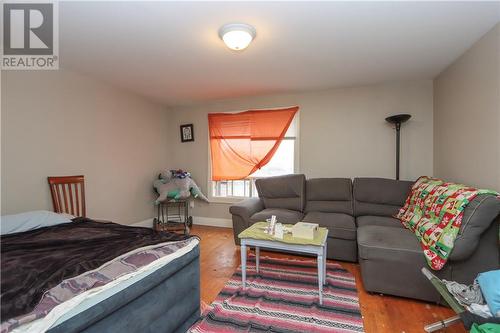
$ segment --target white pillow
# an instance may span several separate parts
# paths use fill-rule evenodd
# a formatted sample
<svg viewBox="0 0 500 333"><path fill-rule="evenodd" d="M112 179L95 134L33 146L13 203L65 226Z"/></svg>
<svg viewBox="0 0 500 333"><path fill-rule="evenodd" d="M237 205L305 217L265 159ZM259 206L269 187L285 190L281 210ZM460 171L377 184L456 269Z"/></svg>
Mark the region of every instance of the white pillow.
<svg viewBox="0 0 500 333"><path fill-rule="evenodd" d="M58 214L53 212L40 210L42 211L34 211L17 214L1 216L0 221L0 234L2 235L26 231L59 224L72 222L71 220L72 216L67 214Z"/></svg>

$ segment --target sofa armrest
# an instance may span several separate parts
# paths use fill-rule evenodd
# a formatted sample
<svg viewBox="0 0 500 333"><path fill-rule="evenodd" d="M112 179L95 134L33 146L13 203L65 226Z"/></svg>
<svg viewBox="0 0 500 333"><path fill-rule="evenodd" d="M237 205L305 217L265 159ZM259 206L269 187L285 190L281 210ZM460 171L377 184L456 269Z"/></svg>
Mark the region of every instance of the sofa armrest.
<svg viewBox="0 0 500 333"><path fill-rule="evenodd" d="M478 246L483 245L481 239L483 234L498 217L500 213L500 200L495 196L487 194L481 194L472 200L464 210L460 231L455 241L454 246L449 258L450 260L457 261L468 259L476 250ZM498 244L491 244L492 249Z"/></svg>
<svg viewBox="0 0 500 333"><path fill-rule="evenodd" d="M250 217L254 214L264 209L264 204L260 198L249 198L230 206L229 210L232 216L234 239L236 245L240 245L240 241L238 235L244 230L249 227L251 222Z"/></svg>
<svg viewBox="0 0 500 333"><path fill-rule="evenodd" d="M248 221L252 215L264 209L264 204L260 198L249 198L237 203L233 205L229 208L230 214L237 215Z"/></svg>

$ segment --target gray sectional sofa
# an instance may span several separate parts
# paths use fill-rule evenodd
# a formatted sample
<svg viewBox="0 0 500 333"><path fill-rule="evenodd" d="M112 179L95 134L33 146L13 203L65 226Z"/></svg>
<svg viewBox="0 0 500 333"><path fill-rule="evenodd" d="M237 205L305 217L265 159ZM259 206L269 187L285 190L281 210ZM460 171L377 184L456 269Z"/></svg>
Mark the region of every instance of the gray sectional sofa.
<svg viewBox="0 0 500 333"><path fill-rule="evenodd" d="M238 234L253 223L267 219L272 215L276 215L280 223L292 223L304 221L317 223L329 229L327 258L346 261L359 262L364 286L367 291L414 298L429 301L439 301L439 295L421 273L420 269L427 265L418 240L412 232L404 228L398 219L393 217L403 205L414 182L377 178L330 178L306 179L304 175L297 174L284 176L265 178L255 181L259 197L247 199L230 207L233 223L235 242L239 244ZM436 274L442 278L470 284L479 272L499 268L499 224L500 200L492 195L479 195L466 208L460 233L455 243L454 249L446 266Z"/></svg>

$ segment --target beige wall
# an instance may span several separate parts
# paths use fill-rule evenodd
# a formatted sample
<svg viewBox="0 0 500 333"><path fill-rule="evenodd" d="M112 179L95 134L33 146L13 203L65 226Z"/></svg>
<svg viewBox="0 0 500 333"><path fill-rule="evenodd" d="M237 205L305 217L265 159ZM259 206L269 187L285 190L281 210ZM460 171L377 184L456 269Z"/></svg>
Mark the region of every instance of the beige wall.
<svg viewBox="0 0 500 333"><path fill-rule="evenodd" d="M81 75L63 70L53 71L6 71L2 73L1 130L1 175L2 215L37 209L51 209L51 202L46 177L50 175L63 175L84 174L86 178L86 193L89 217L108 219L128 224L152 217L154 213L151 183L157 172L166 166L169 154L166 130L168 113L164 108L144 100L128 92L120 90Z"/></svg>
<svg viewBox="0 0 500 333"><path fill-rule="evenodd" d="M257 108L278 107L300 105L299 171L309 177L357 177L362 176L385 177L395 177L395 131L383 120L387 116L400 113L410 113L414 117L402 128L402 152L401 179L414 179L421 175L431 175L433 170L433 90L431 81L407 82L331 90L321 92L266 96L220 101L198 105L173 108L170 113L169 132L172 156L171 164L176 167L187 169L192 172L193 177L206 193L208 180L208 127L207 114L211 112L225 112ZM197 202L193 214L197 216L229 218L228 204ZM195 142L180 143L179 124L194 123Z"/></svg>
<svg viewBox="0 0 500 333"><path fill-rule="evenodd" d="M434 171L435 175L452 181L465 183L469 185L500 190L500 34L500 23L478 41L463 55L437 77L434 83Z"/></svg>
<svg viewBox="0 0 500 333"><path fill-rule="evenodd" d="M414 179L421 175L431 175L476 186L500 190L500 25L498 25L433 81L416 81L329 90L318 92L273 95L226 100L166 109L127 92L70 71L2 71L1 88L1 183L2 215L36 209L51 209L51 203L46 179L47 175L84 174L87 180L88 216L115 220L124 223L134 223L154 216L151 182L160 169L177 167L189 170L206 193L208 185L208 113L299 105L299 171L310 177L356 177L360 176L393 177L395 172L394 159L395 140L394 131L383 119L387 116L399 113L410 113L413 117L402 129L402 179ZM215 218L229 218L227 203L202 203L197 201L192 215ZM179 124L194 123L195 142L180 143ZM458 130L467 131L465 135L456 135Z"/></svg>

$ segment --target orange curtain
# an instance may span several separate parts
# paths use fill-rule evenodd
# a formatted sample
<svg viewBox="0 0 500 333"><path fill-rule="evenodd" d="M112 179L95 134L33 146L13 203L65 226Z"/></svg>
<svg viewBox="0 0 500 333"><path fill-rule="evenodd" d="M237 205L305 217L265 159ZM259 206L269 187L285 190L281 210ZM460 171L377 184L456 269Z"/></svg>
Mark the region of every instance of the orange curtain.
<svg viewBox="0 0 500 333"><path fill-rule="evenodd" d="M211 152L212 180L235 180L244 179L268 163L278 148L299 108L293 107L284 109L264 110L254 110L237 113L216 113L208 115Z"/></svg>

